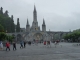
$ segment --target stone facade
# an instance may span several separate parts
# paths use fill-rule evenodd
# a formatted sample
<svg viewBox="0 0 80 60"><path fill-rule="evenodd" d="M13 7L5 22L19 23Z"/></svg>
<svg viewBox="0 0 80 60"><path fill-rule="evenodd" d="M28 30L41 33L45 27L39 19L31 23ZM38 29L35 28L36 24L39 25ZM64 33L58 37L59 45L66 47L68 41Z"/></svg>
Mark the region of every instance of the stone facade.
<svg viewBox="0 0 80 60"><path fill-rule="evenodd" d="M27 18L26 31L22 32L18 32L17 34L17 32L13 33L7 33L7 34L15 36L15 39L18 41L22 40L31 41L37 40L38 41L48 41L53 40L51 41L55 40L59 40L63 39L63 36L72 32L65 32L57 31L59 32L51 31L46 31L46 26L44 18L43 17L42 29L41 31L40 26L38 26L37 14L36 7L34 5L33 18L32 26L29 25L29 22Z"/></svg>
<svg viewBox="0 0 80 60"><path fill-rule="evenodd" d="M43 18L42 30L42 32L39 25L38 27L37 14L36 7L34 5L33 18L32 26L30 27L28 20L27 18L26 32L29 34L25 34L25 38L24 36L25 40L29 41L38 40L38 41L45 40L51 40L51 35L50 37L48 33L47 35L46 28L46 27L44 19Z"/></svg>
<svg viewBox="0 0 80 60"><path fill-rule="evenodd" d="M63 36L62 38L63 32L57 32L53 33L55 32L46 31L46 26L44 18L43 18L42 31L38 25L37 14L36 7L34 5L33 18L32 26L30 27L28 20L27 18L26 32L27 33L29 33L24 35L24 40L29 41L37 40L40 41L46 41L56 39L54 40L59 40L63 38ZM69 32L67 32L67 33L71 33ZM65 32L65 33L66 33L66 32Z"/></svg>

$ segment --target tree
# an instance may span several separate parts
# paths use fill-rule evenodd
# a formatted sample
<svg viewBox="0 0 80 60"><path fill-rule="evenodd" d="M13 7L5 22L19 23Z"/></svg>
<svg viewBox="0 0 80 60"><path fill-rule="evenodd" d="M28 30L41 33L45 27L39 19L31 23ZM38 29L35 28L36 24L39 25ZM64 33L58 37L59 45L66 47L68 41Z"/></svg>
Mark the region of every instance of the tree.
<svg viewBox="0 0 80 60"><path fill-rule="evenodd" d="M5 41L6 40L10 42L12 42L14 38L14 36L7 35L5 32L0 32L0 41Z"/></svg>
<svg viewBox="0 0 80 60"><path fill-rule="evenodd" d="M68 34L64 36L64 39L68 41L68 39L69 39L74 42L79 42L80 35L80 31L75 31L77 32L73 32L70 34Z"/></svg>
<svg viewBox="0 0 80 60"><path fill-rule="evenodd" d="M4 41L7 37L7 36L4 32L0 32L0 41Z"/></svg>
<svg viewBox="0 0 80 60"><path fill-rule="evenodd" d="M3 32L4 30L3 26L0 24L0 32Z"/></svg>
<svg viewBox="0 0 80 60"><path fill-rule="evenodd" d="M4 14L3 12L3 8L1 6L0 15L0 23L3 27L5 32L7 31L9 33L15 32L15 26L13 18L13 14L11 17L9 17L7 9Z"/></svg>
<svg viewBox="0 0 80 60"><path fill-rule="evenodd" d="M1 6L0 10L0 14L3 14L3 8Z"/></svg>
<svg viewBox="0 0 80 60"><path fill-rule="evenodd" d="M12 42L14 38L14 36L7 35L7 41Z"/></svg>

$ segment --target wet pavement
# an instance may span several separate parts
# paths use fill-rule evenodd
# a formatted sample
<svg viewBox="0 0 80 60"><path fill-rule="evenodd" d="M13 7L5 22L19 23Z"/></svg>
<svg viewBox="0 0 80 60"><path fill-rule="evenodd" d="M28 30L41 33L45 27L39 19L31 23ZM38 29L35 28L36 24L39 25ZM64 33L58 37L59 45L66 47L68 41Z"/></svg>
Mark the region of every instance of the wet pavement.
<svg viewBox="0 0 80 60"><path fill-rule="evenodd" d="M58 43L60 44L55 46L52 42L51 44L51 48L50 46L45 46L42 44L37 44L39 45L32 44L31 46L27 45L26 44L26 48L24 48L20 49L20 45L18 43L17 46L17 50L15 51L12 50L12 45L11 47L11 51L5 51L5 47L3 51L0 51L0 60L80 60L80 46L78 46L76 45L80 43Z"/></svg>

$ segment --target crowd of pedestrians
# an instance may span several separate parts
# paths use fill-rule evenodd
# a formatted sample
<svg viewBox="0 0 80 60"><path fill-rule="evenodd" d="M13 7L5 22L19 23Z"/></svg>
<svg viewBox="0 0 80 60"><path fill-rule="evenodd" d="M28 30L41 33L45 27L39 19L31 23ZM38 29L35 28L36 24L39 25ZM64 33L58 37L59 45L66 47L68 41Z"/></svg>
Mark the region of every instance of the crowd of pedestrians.
<svg viewBox="0 0 80 60"><path fill-rule="evenodd" d="M2 43L4 42L0 41L0 50L3 50L3 45L5 46L5 50L8 51L10 51L10 46L11 44L13 48L13 51L18 49L16 47L16 42L14 42L16 41L12 42L12 44L9 43L11 42L6 41L6 43L4 44ZM26 41L21 41L20 44L20 48L25 48L26 46Z"/></svg>
<svg viewBox="0 0 80 60"><path fill-rule="evenodd" d="M13 44L10 44L10 42L6 41L5 45L6 49L4 50L8 51L12 50L10 49L10 45L12 45L13 49L13 51L18 49L16 47L16 42L15 41L11 43ZM29 42L24 41L20 41L20 49L27 47L26 46L26 42L28 45L35 44L35 45L39 43L35 41L34 42L28 41ZM50 41L43 41L42 43L46 46L50 46L51 47ZM1 40L0 43L0 49L3 49L3 44Z"/></svg>

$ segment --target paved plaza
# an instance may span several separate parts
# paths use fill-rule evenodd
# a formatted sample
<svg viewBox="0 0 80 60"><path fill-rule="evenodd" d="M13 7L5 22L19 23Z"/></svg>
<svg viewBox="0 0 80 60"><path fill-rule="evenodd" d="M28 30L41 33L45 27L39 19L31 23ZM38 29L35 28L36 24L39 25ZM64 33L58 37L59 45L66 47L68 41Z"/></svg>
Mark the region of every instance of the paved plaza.
<svg viewBox="0 0 80 60"><path fill-rule="evenodd" d="M60 44L55 47L56 46L52 43L51 42L51 47L45 46L43 44L33 45L35 44L30 45L32 46L26 45L26 48L21 49L19 48L20 46L21 45L17 44L17 50L15 51L12 50L12 46L11 49L11 51L0 51L0 60L80 60L80 46L73 46L77 44L78 43L58 43Z"/></svg>

